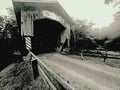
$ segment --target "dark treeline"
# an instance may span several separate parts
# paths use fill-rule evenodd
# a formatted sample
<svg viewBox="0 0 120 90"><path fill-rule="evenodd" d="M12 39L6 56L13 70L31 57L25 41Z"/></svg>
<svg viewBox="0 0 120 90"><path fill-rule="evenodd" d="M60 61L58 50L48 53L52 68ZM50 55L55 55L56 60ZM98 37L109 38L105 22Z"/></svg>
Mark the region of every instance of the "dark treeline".
<svg viewBox="0 0 120 90"><path fill-rule="evenodd" d="M17 24L15 23L6 22L5 25L5 27L1 28L0 33L0 59L1 57L0 66L0 70L1 70L10 64L14 62L21 61L22 61L22 57L25 53L25 50L27 54L27 52L25 46L24 47L25 43L24 40L21 36L19 32L19 30Z"/></svg>
<svg viewBox="0 0 120 90"><path fill-rule="evenodd" d="M86 23L83 21L76 19L78 20L74 20L75 24L71 31L71 48L74 49L82 49L80 50L84 49L91 50L95 50L99 48L100 50L100 48L105 50L112 51L120 51L120 37L119 35L114 37L110 36L112 35L104 37L101 36L102 38L97 37L93 35L91 35L91 32L95 31L91 29L93 29L92 26L94 24L90 23Z"/></svg>

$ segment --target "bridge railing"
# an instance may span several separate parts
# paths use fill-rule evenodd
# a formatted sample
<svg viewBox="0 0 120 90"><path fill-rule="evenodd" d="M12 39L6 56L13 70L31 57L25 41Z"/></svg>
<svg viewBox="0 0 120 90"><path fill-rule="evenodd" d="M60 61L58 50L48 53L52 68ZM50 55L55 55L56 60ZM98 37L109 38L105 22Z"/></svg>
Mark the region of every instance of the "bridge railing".
<svg viewBox="0 0 120 90"><path fill-rule="evenodd" d="M47 82L49 86L50 90L76 90L74 88L59 76L56 74L50 69L48 69L50 68L46 66L34 53L30 52L31 58L34 58L30 61L37 60L38 63L37 64L39 73Z"/></svg>

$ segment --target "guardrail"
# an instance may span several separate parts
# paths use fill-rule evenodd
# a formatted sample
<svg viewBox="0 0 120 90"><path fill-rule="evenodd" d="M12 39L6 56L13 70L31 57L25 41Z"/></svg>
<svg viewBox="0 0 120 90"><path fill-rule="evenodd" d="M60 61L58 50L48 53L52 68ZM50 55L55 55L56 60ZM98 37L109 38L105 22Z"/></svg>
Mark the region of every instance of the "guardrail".
<svg viewBox="0 0 120 90"><path fill-rule="evenodd" d="M103 53L99 54L93 53L89 53L83 52L82 55L85 56L100 57L102 58L106 56L106 58L116 59L120 59L120 55L116 55L105 53L107 54ZM72 54L81 55L81 52L68 52L68 54Z"/></svg>
<svg viewBox="0 0 120 90"><path fill-rule="evenodd" d="M36 55L31 52L30 51L31 58L35 58L32 60L37 60L38 64L37 63L38 67L38 70L40 75L46 80L48 85L49 85L50 90L75 90L73 87L60 77L56 74L43 63Z"/></svg>
<svg viewBox="0 0 120 90"><path fill-rule="evenodd" d="M84 56L88 56L97 57L105 58L104 57L112 59L120 59L120 55L116 55L108 54L93 54L87 53L83 53Z"/></svg>
<svg viewBox="0 0 120 90"><path fill-rule="evenodd" d="M113 55L113 54L109 54L106 52L105 53L99 53L98 55L97 53L86 53L86 52L82 52L82 53L78 51L75 52L76 51L66 52L67 54L74 54L79 56L80 54L82 60L84 60L84 56L90 56L90 57L99 57L99 58L103 58L103 62L106 62L107 59L109 60L109 59L120 59L120 55ZM108 58L110 58L108 59Z"/></svg>

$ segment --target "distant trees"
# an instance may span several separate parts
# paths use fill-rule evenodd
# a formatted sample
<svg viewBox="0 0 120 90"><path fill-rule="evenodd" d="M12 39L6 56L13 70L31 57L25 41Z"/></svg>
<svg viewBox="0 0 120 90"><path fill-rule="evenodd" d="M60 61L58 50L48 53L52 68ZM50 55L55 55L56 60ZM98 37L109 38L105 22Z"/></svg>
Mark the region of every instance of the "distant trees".
<svg viewBox="0 0 120 90"><path fill-rule="evenodd" d="M4 23L4 19L1 15L0 17L0 32L2 30Z"/></svg>
<svg viewBox="0 0 120 90"><path fill-rule="evenodd" d="M120 51L119 44L120 46L120 11L116 12L113 16L114 16L114 20L111 24L110 23L108 27L102 27L104 28L94 30L94 31L91 35L94 37L96 37L95 40L97 44L98 44L105 49L115 51ZM105 0L105 4L109 5L110 4L112 3L113 6L116 7L120 8L120 0Z"/></svg>
<svg viewBox="0 0 120 90"><path fill-rule="evenodd" d="M116 6L120 7L120 0L105 0L105 4L107 4L114 3L114 7L116 7Z"/></svg>
<svg viewBox="0 0 120 90"><path fill-rule="evenodd" d="M109 40L108 37L104 37L106 38L99 38L101 39L98 38L94 39L98 45L99 45L104 48L105 46L104 47L105 42Z"/></svg>
<svg viewBox="0 0 120 90"><path fill-rule="evenodd" d="M113 51L119 51L120 53L120 36L113 38L108 37L100 39L95 39L96 43L106 50Z"/></svg>
<svg viewBox="0 0 120 90"><path fill-rule="evenodd" d="M12 34L11 30L15 24L16 25L17 25L15 16L14 11L12 7L10 7L6 9L8 11L8 15L4 15L0 16L0 27L2 28L1 31L2 29L1 34L1 38L7 39L5 38L11 38L11 32Z"/></svg>
<svg viewBox="0 0 120 90"><path fill-rule="evenodd" d="M86 20L82 20L84 21L78 19L74 19L74 23L76 24L72 27L72 34L74 38L74 48L81 49L95 49L97 45L95 41L94 40L90 38L89 34L91 31L92 29L93 31L93 25L95 25L91 22L89 23L88 24Z"/></svg>
<svg viewBox="0 0 120 90"><path fill-rule="evenodd" d="M104 44L106 49L112 51L119 51L120 53L120 36L118 37L113 39L107 40Z"/></svg>
<svg viewBox="0 0 120 90"><path fill-rule="evenodd" d="M4 20L3 16L0 16L0 23L3 23L4 21Z"/></svg>
<svg viewBox="0 0 120 90"><path fill-rule="evenodd" d="M15 12L14 14L14 9L11 7L5 9L7 10L9 15L7 16L5 16L6 23L7 22L13 24L14 24L18 23L16 21Z"/></svg>
<svg viewBox="0 0 120 90"><path fill-rule="evenodd" d="M75 24L72 28L75 34L76 34L76 38L83 37L84 37L88 36L92 29L93 29L93 25L94 25L92 22L88 23L87 20L85 20L73 19Z"/></svg>

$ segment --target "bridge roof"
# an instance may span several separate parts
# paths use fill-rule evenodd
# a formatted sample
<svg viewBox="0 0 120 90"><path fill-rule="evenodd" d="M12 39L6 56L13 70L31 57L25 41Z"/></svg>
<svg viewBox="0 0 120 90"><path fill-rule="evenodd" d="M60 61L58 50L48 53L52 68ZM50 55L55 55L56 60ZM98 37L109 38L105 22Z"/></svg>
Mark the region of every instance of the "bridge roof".
<svg viewBox="0 0 120 90"><path fill-rule="evenodd" d="M13 0L13 4L15 9L15 12L19 11L21 8L26 6L27 8L27 6L29 7L42 8L40 9L44 8L43 9L55 12L55 13L63 18L69 25L73 25L74 24L72 19L71 18L61 5L59 3L57 0Z"/></svg>

